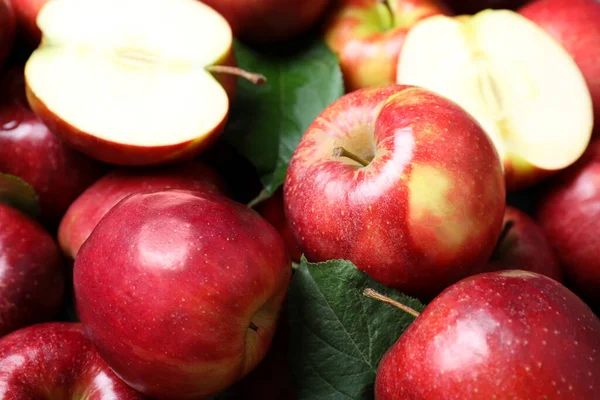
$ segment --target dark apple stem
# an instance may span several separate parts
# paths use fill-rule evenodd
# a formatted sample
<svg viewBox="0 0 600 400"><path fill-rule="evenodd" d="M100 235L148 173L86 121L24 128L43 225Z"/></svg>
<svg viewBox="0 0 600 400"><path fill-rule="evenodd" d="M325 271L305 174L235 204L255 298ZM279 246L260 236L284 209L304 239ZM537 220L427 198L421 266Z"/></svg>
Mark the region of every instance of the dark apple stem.
<svg viewBox="0 0 600 400"><path fill-rule="evenodd" d="M508 220L504 225L501 232L497 242L497 247L499 247L509 234L510 230L514 227L515 223L513 220Z"/></svg>
<svg viewBox="0 0 600 400"><path fill-rule="evenodd" d="M347 150L343 147L336 147L333 151L333 156L336 157L346 157L355 161L365 167L369 165L369 161Z"/></svg>
<svg viewBox="0 0 600 400"><path fill-rule="evenodd" d="M260 74L249 72L237 67L230 66L216 65L206 67L207 71L213 73L234 75L242 78L247 80L256 85L261 85L266 83L266 77Z"/></svg>
<svg viewBox="0 0 600 400"><path fill-rule="evenodd" d="M395 19L394 12L389 2L389 0L379 0L379 3L383 4L389 12L392 24L393 25L395 25Z"/></svg>
<svg viewBox="0 0 600 400"><path fill-rule="evenodd" d="M258 331L259 327L252 322L250 322L249 327L252 330L256 332Z"/></svg>
<svg viewBox="0 0 600 400"><path fill-rule="evenodd" d="M417 318L420 314L420 313L412 308L397 301L381 294L371 288L367 288L363 291L363 295L372 299L377 300L382 302L393 306Z"/></svg>

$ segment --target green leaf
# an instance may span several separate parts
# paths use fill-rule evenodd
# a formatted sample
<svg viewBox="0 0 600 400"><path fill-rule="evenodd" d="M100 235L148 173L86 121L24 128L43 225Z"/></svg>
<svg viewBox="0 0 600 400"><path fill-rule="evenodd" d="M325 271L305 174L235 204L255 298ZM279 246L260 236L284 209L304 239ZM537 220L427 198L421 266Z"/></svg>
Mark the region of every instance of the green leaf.
<svg viewBox="0 0 600 400"><path fill-rule="evenodd" d="M304 257L292 280L289 293L289 315L292 334L290 352L290 357L300 400L339 399L372 399L377 366L382 356L395 342L415 318L392 306L368 298L363 295L364 288L372 288L420 312L424 307L419 301L399 293L376 282L355 268L351 261L335 260L314 264L308 263Z"/></svg>
<svg viewBox="0 0 600 400"><path fill-rule="evenodd" d="M343 80L337 57L328 48L323 41L314 39L299 46L293 46L293 51L284 52L282 48L269 52L252 50L238 42L235 43L234 50L238 65L242 69L263 74L268 80L263 86L257 86L239 79L237 95L231 111L224 138L229 142L256 167L264 189L256 202L270 197L283 182L291 156L305 131L315 118L329 105L344 94Z"/></svg>
<svg viewBox="0 0 600 400"><path fill-rule="evenodd" d="M27 214L36 220L40 215L41 211L40 210L39 198L32 186L18 177L12 175L0 173L0 203L5 203Z"/></svg>

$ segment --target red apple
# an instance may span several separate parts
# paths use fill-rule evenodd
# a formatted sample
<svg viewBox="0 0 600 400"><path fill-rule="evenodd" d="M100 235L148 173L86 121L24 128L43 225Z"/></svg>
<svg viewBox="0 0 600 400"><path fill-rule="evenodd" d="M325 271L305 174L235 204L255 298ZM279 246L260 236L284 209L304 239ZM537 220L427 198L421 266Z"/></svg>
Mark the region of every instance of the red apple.
<svg viewBox="0 0 600 400"><path fill-rule="evenodd" d="M302 254L297 244L288 221L285 214L283 198L283 190L279 189L269 198L258 205L256 209L262 216L276 228L284 240L291 258L295 262L299 262Z"/></svg>
<svg viewBox="0 0 600 400"><path fill-rule="evenodd" d="M228 114L236 83L232 67L235 63L233 52L231 28L223 17L211 8L195 0L156 0L149 3L145 0L96 0L83 3L78 0L51 0L40 10L37 21L43 35L41 45L30 56L25 67L28 100L33 110L52 131L74 148L98 160L119 165L148 165L170 163L192 158L213 143L223 130Z"/></svg>
<svg viewBox="0 0 600 400"><path fill-rule="evenodd" d="M2 69L5 59L9 54L11 49L12 49L16 25L14 11L10 0L0 0L0 69Z"/></svg>
<svg viewBox="0 0 600 400"><path fill-rule="evenodd" d="M379 364L374 395L377 400L446 399L518 399L577 400L597 398L600 391L600 321L583 301L559 283L545 276L525 271L512 270L480 274L467 278L449 288L433 300L386 353Z"/></svg>
<svg viewBox="0 0 600 400"><path fill-rule="evenodd" d="M58 235L59 243L63 251L69 258L74 259L81 246L89 236L98 223L111 208L128 195L138 192L165 189L185 189L216 193L226 193L225 184L217 174L209 167L196 161L190 161L185 163L157 168L124 168L118 169L106 175L96 182L75 200L67 211L59 226Z"/></svg>
<svg viewBox="0 0 600 400"><path fill-rule="evenodd" d="M62 303L64 292L64 271L58 247L52 238L38 223L16 210L0 202L0 337L19 328L35 323L48 320L56 315Z"/></svg>
<svg viewBox="0 0 600 400"><path fill-rule="evenodd" d="M219 393L250 372L264 357L270 345L291 276L290 260L283 241L275 229L256 212L223 196L192 191L167 190L133 194L123 200L102 219L79 251L74 265L74 284L78 313L87 333L103 358L118 376L138 391L156 399L198 399Z"/></svg>
<svg viewBox="0 0 600 400"><path fill-rule="evenodd" d="M534 22L559 42L574 59L581 71L586 81L593 100L596 125L596 132L600 132L600 26L600 3L596 0L537 0L528 4L520 10L521 14Z"/></svg>
<svg viewBox="0 0 600 400"><path fill-rule="evenodd" d="M42 34L37 25L36 19L41 9L49 0L12 0L18 28L23 37L31 44L35 46L38 46L41 40Z"/></svg>
<svg viewBox="0 0 600 400"><path fill-rule="evenodd" d="M457 13L462 14L473 14L486 9L511 9L513 10L525 4L528 0L445 0L450 8Z"/></svg>
<svg viewBox="0 0 600 400"><path fill-rule="evenodd" d="M22 68L16 68L7 72L0 85L0 172L7 173L17 176L29 183L40 197L43 220L53 225L58 223L72 202L90 185L101 176L105 169L103 165L69 148L50 131L28 106L25 97L24 77Z"/></svg>
<svg viewBox="0 0 600 400"><path fill-rule="evenodd" d="M300 248L310 261L346 259L378 281L424 299L435 295L449 285L470 274L489 259L501 231L505 202L505 190L500 161L492 143L476 120L456 104L427 90L411 86L391 85L386 87L362 89L343 96L323 111L306 131L291 159L284 186L284 198L287 217Z"/></svg>
<svg viewBox="0 0 600 400"><path fill-rule="evenodd" d="M563 266L567 281L576 293L594 306L600 306L600 147L600 142L594 141L590 146L584 156L573 166L559 175L550 183L547 191L543 194L538 208L537 219L554 247Z"/></svg>
<svg viewBox="0 0 600 400"><path fill-rule="evenodd" d="M119 380L97 353L90 342L84 335L80 324L70 323L45 323L21 329L5 337L0 340L0 396L7 400L44 399L131 400L144 399L141 395Z"/></svg>
<svg viewBox="0 0 600 400"><path fill-rule="evenodd" d="M505 230L493 254L486 270L507 270L516 269L534 272L548 276L562 283L562 272L559 260L554 249L542 228L529 216L523 212L513 207L507 206L504 218Z"/></svg>
<svg viewBox="0 0 600 400"><path fill-rule="evenodd" d="M232 27L235 36L247 41L267 43L279 42L292 39L315 25L331 1L329 0L200 0L204 3L214 8L226 18Z"/></svg>
<svg viewBox="0 0 600 400"><path fill-rule="evenodd" d="M439 0L342 0L337 2L328 19L325 26L325 39L329 47L338 55L344 78L347 91L352 91L360 88L387 85L396 83L396 71L400 52L406 35L410 28L419 21L433 15L450 13Z"/></svg>

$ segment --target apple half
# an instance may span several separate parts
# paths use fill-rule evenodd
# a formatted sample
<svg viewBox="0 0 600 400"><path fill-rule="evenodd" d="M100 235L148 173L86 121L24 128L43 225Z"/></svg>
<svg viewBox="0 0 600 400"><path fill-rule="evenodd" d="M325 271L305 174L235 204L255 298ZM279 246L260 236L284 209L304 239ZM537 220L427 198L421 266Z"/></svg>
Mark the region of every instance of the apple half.
<svg viewBox="0 0 600 400"><path fill-rule="evenodd" d="M227 21L213 9L196 0L52 0L40 10L37 21L43 35L41 44L30 57L25 68L28 101L35 112L51 129L71 146L99 160L120 165L146 165L177 161L195 156L221 133L224 126L235 87L235 75L221 74L223 66L233 66L235 62L232 50L232 31Z"/></svg>
<svg viewBox="0 0 600 400"><path fill-rule="evenodd" d="M532 22L514 12L506 10L485 10L472 16L461 15L457 17L435 16L420 22L407 35L397 67L397 82L425 87L453 100L473 115L483 127L494 143L503 161L507 189L519 189L527 187L572 164L582 155L590 140L593 126L592 100L583 76L572 58L560 44Z"/></svg>

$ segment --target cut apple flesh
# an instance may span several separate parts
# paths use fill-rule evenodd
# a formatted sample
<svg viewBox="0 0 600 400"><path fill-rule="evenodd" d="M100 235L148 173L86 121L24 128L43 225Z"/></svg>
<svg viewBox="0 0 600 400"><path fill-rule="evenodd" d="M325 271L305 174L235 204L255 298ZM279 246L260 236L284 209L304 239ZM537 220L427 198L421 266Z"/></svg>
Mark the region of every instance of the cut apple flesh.
<svg viewBox="0 0 600 400"><path fill-rule="evenodd" d="M227 92L205 67L221 62L231 52L232 34L229 25L217 12L196 0L51 0L40 12L37 22L43 34L42 44L31 56L27 63L25 73L29 90L57 117L81 131L112 142L140 146L157 146L177 144L200 138L214 130L226 117L229 106Z"/></svg>
<svg viewBox="0 0 600 400"><path fill-rule="evenodd" d="M579 158L590 140L593 122L592 101L582 74L568 53L548 35L533 23L516 13L505 10L485 10L471 17L458 17L433 16L419 23L408 34L401 53L397 73L397 83L416 85L432 90L458 103L475 117L488 133L502 158L509 153L514 153L538 168L552 170L565 168Z"/></svg>

